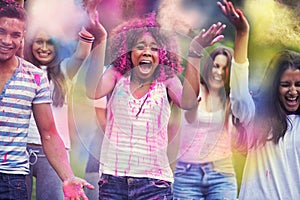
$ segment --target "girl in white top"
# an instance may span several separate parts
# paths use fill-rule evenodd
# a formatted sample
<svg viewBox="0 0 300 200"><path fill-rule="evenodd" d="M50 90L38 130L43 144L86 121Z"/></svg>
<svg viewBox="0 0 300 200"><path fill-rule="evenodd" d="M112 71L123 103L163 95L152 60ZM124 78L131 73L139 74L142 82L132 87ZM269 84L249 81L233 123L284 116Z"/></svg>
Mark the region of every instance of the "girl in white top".
<svg viewBox="0 0 300 200"><path fill-rule="evenodd" d="M271 61L259 92L254 98L256 105L255 110L245 107L242 111L246 113L255 113L255 118L252 124L247 130L247 145L249 149L246 160L239 199L253 199L257 200L264 199L300 199L300 138L299 140L300 127L300 53L288 50L284 50L277 53ZM249 101L254 101L250 98Z"/></svg>
<svg viewBox="0 0 300 200"><path fill-rule="evenodd" d="M98 47L100 51L93 52L92 63L87 78L87 94L92 98L100 98L111 93L107 106L107 124L102 146L100 161L100 170L102 174L99 183L99 189L100 199L115 199L119 198L142 199L172 199L172 192L171 183L173 179L167 156L167 146L168 142L167 129L170 113L169 97L176 104L181 107L188 108L195 106L199 90L199 73L187 73L186 77L189 82L185 81L184 90L180 81L176 74L181 68L177 50L176 40L161 29L155 19L155 15L152 14L144 18L131 20L115 28L112 33L110 43L110 57L112 61L112 67L106 70L98 82L96 75L102 74L103 60L95 62L99 55L103 55L103 46ZM220 34L225 27L220 23L212 25L207 32L202 32L193 41L187 71L192 71L195 66L199 69L200 46L198 42L204 47L212 44L224 37ZM182 101L183 96L192 98L183 98L188 101Z"/></svg>
<svg viewBox="0 0 300 200"><path fill-rule="evenodd" d="M273 57L270 62L258 93L253 95L253 99L248 92L248 76L244 76L248 70L247 66L235 68L232 69L232 76L231 89L233 92L233 87L239 88L239 91L247 91L239 95L244 103L237 107L233 107L233 114L246 123L244 134L240 134L240 145L244 145L248 150L239 197L242 200L248 200L274 199L278 200L289 199L300 199L300 138L299 140L300 127L300 53L289 50L282 50ZM231 98L232 104L239 99ZM232 7L233 13L240 12Z"/></svg>
<svg viewBox="0 0 300 200"><path fill-rule="evenodd" d="M71 148L69 129L69 124L68 95L70 94L71 82L83 62L90 52L93 44L94 36L83 27L79 34L79 39L76 50L70 57L63 59L61 52L63 47L59 41L54 39L43 30L41 29L36 30L35 35L30 35L26 38L25 59L36 65L38 67L44 69L47 74L50 85L52 100L52 110L56 126L59 134L62 139L67 150ZM26 176L27 189L28 193L28 198L31 199L33 177L36 177L36 195L37 199L60 199L64 198L62 188L62 182L48 161L45 155L41 144L41 140L33 115L30 120L28 135L27 150L29 154L30 164L30 174Z"/></svg>
<svg viewBox="0 0 300 200"><path fill-rule="evenodd" d="M236 11L231 2L224 1L218 4L224 14L236 29L236 34L233 58L229 49L223 47L219 47L213 50L205 63L201 76L200 93L198 106L191 110L182 112L181 131L181 137L175 173L174 194L174 199L230 199L235 200L237 196L237 185L232 161L231 142L232 137L231 132L233 124L233 117L238 117L240 122L239 127L249 122L241 115L245 114L239 108L243 106L253 107L253 104L246 102L241 96L250 96L248 88L244 89L236 85L236 80L233 80L237 69L246 69L238 76L248 79L248 69L247 48L249 29L248 21L240 10ZM229 101L231 99L231 107Z"/></svg>

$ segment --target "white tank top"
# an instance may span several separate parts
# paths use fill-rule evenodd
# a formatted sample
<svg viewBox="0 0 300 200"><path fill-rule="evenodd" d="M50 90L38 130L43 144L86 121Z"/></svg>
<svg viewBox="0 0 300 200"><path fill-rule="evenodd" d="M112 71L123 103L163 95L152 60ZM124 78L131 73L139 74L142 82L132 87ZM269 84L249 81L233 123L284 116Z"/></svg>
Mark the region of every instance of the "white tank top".
<svg viewBox="0 0 300 200"><path fill-rule="evenodd" d="M103 141L100 161L101 163L100 171L103 173L118 176L144 177L165 180L173 182L173 175L168 160L167 153L168 139L167 128L170 115L170 107L167 96L166 86L161 82L156 82L150 86L149 92L139 99L135 99L130 90L130 77L124 77L119 80L107 105L107 124L105 133L105 137Z"/></svg>

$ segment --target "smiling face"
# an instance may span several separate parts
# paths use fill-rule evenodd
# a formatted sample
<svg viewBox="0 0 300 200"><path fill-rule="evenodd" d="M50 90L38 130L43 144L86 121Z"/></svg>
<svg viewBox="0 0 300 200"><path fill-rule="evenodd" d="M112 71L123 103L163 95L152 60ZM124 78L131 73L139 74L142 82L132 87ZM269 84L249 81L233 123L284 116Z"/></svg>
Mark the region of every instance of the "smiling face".
<svg viewBox="0 0 300 200"><path fill-rule="evenodd" d="M226 71L228 67L227 65L228 63L228 59L225 55L221 54L220 54L216 56L213 63L214 63L214 65L211 69L211 72L209 73L208 82L210 91L211 90L219 90L224 87L224 83L226 78Z"/></svg>
<svg viewBox="0 0 300 200"><path fill-rule="evenodd" d="M20 20L15 18L1 17L0 20L0 61L2 62L10 60L14 57L19 48L21 47L23 38L24 38L24 32L25 24L24 22Z"/></svg>
<svg viewBox="0 0 300 200"><path fill-rule="evenodd" d="M34 39L32 46L32 53L35 59L37 59L40 64L42 65L46 65L50 63L55 57L55 48L53 39L44 31L38 31Z"/></svg>
<svg viewBox="0 0 300 200"><path fill-rule="evenodd" d="M288 68L290 69L285 70L282 75L280 79L279 88L279 98L286 111L291 113L296 112L299 107L300 103L299 95L300 93L300 70L298 69L294 69Z"/></svg>
<svg viewBox="0 0 300 200"><path fill-rule="evenodd" d="M151 79L159 63L159 59L158 52L159 48L157 43L156 41L150 33L144 33L137 41L135 45L133 46L131 54L131 58L134 68L135 75L140 79L146 80Z"/></svg>

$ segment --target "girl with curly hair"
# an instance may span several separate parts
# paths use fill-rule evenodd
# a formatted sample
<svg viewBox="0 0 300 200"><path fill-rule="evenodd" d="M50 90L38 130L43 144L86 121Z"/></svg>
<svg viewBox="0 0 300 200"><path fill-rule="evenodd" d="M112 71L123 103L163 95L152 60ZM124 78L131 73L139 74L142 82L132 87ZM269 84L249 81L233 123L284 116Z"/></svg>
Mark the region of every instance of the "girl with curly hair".
<svg viewBox="0 0 300 200"><path fill-rule="evenodd" d="M141 199L172 199L172 189L173 175L168 161L167 152L168 139L167 128L170 115L170 101L183 108L188 109L196 105L199 88L199 73L201 53L202 49L214 43L223 38L222 32L225 27L220 23L212 25L207 31L203 31L191 41L185 80L183 86L177 75L181 67L176 38L162 29L156 21L155 16L151 14L143 18L130 20L118 26L113 30L109 41L111 65L99 79L103 66L103 55L105 43L95 48L89 64L87 79L87 95L91 98L100 98L106 95L111 94L107 104L107 123L100 158L100 170L102 174L99 183L99 199L116 199L120 198Z"/></svg>

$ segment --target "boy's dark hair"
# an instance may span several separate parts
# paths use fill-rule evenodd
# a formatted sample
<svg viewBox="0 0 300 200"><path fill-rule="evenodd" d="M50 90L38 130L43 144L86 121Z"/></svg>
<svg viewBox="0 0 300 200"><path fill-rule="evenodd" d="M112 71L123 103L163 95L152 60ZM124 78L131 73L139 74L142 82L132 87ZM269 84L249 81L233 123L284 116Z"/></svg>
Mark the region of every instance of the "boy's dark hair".
<svg viewBox="0 0 300 200"><path fill-rule="evenodd" d="M18 5L19 4L13 3L8 3L4 1L0 1L0 18L6 17L9 18L15 18L21 21L26 22L27 20L27 15L26 10Z"/></svg>

